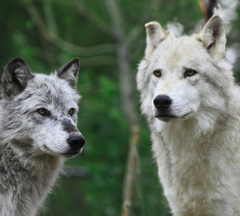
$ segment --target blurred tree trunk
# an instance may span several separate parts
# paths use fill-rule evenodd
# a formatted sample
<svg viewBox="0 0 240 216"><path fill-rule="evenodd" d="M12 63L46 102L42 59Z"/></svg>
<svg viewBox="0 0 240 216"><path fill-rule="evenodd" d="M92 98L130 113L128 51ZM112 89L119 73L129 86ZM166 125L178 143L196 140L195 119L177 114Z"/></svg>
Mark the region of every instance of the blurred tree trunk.
<svg viewBox="0 0 240 216"><path fill-rule="evenodd" d="M137 147L139 136L139 128L137 125L133 126L132 127L132 136L130 141L128 157L127 166L125 174L125 179L123 189L123 199L124 197L122 211L122 216L130 216L130 213L128 208L131 207L132 189L132 184L134 176L134 174L136 171L137 162L136 158L137 154Z"/></svg>
<svg viewBox="0 0 240 216"><path fill-rule="evenodd" d="M133 82L134 79L131 73L130 68L129 57L128 59L129 50L127 45L126 42L127 41L125 37L126 34L123 29L121 25L123 23L120 11L116 1L114 0L105 0L106 7L111 18L112 24L112 32L114 37L116 49L118 67L120 71L120 88L122 105L124 113L131 126L135 125L137 121L135 103L133 97L133 92L135 88L135 82Z"/></svg>
<svg viewBox="0 0 240 216"><path fill-rule="evenodd" d="M120 82L121 102L124 113L131 127L131 140L129 144L129 150L126 170L125 173L125 177L123 191L123 203L122 216L129 216L130 214L128 207L131 207L132 187L133 178L133 174L136 169L136 145L138 138L138 126L136 125L137 121L136 112L135 102L133 98L133 93L134 89L133 86L135 86L133 81L134 79L131 73L130 68L129 58L128 56L129 52L128 47L126 43L127 39L125 37L126 34L123 29L121 25L123 22L120 10L116 0L105 0L106 7L110 16L112 23L113 28L112 28L115 41L118 67L120 71Z"/></svg>

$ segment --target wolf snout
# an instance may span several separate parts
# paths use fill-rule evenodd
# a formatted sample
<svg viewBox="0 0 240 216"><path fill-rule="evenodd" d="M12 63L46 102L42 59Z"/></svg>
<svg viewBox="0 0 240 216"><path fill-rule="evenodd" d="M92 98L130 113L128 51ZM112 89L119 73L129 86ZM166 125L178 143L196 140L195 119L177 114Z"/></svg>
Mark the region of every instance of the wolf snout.
<svg viewBox="0 0 240 216"><path fill-rule="evenodd" d="M171 98L169 96L165 95L159 95L157 96L156 96L153 102L155 107L156 107L156 109L163 111L167 109L171 106L172 102Z"/></svg>
<svg viewBox="0 0 240 216"><path fill-rule="evenodd" d="M74 135L70 136L67 140L67 141L70 147L74 150L79 150L83 147L86 142L83 136L81 135Z"/></svg>

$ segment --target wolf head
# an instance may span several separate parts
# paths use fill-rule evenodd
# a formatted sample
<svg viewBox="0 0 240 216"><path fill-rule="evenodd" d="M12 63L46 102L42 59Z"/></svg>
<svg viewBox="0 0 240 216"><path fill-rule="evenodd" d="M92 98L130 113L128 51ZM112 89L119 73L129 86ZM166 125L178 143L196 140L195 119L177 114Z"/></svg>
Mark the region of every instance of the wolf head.
<svg viewBox="0 0 240 216"><path fill-rule="evenodd" d="M225 49L226 37L223 23L218 15L214 15L202 29L198 34L194 34L190 36L184 36L177 38L172 34L163 29L159 23L155 22L150 22L145 25L147 32L147 44L145 52L145 56L139 65L137 77L137 86L141 93L142 107L142 112L149 117L158 119L166 122L174 120L186 120L192 117L205 120L207 115L224 113L228 104L227 102L230 94L229 90L233 85L233 76L231 71L231 67L225 59Z"/></svg>
<svg viewBox="0 0 240 216"><path fill-rule="evenodd" d="M29 156L46 154L70 157L77 155L82 150L85 140L81 133L76 128L78 108L78 101L80 97L76 90L76 86L79 68L79 58L73 59L53 74L47 75L32 73L30 69L24 60L20 58L15 58L9 62L4 71L2 79L2 98L0 112L0 122L1 138L6 144L13 145L16 150L29 153Z"/></svg>

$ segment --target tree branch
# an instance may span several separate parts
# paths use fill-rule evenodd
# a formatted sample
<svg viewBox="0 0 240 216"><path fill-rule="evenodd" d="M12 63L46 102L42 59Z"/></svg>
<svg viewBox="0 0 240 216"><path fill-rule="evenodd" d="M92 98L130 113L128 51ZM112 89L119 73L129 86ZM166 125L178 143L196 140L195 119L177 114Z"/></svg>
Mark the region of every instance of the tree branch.
<svg viewBox="0 0 240 216"><path fill-rule="evenodd" d="M141 15L139 16L140 18L137 23L138 24L132 27L132 31L130 33L126 38L126 46L130 48L129 49L137 42L137 38L142 34L142 32L146 29L142 27L145 23L147 18L148 19L151 19L151 17L155 17L156 11L156 10L159 6L160 2L159 0L150 0L152 1L147 1L145 7L143 7ZM148 21L150 20L147 20Z"/></svg>
<svg viewBox="0 0 240 216"><path fill-rule="evenodd" d="M80 57L81 62L81 66L89 66L104 65L115 66L116 64L116 60L114 57L103 55L99 56L93 57L81 58ZM39 58L43 59L55 65L56 65L56 62L53 60L56 56L57 55L53 53L46 50L38 49L39 48L34 48L34 50L36 54L38 57Z"/></svg>
<svg viewBox="0 0 240 216"><path fill-rule="evenodd" d="M124 38L123 31L121 26L122 20L122 18L120 14L119 8L116 1L114 0L106 0L104 1L109 14L111 18L112 23L112 27L115 39L116 39L120 40Z"/></svg>
<svg viewBox="0 0 240 216"><path fill-rule="evenodd" d="M139 27L139 24L133 27L131 32L130 33L127 37L126 42L125 41L126 46L130 48L136 40L141 34L142 33L144 28L142 27L143 26Z"/></svg>
<svg viewBox="0 0 240 216"><path fill-rule="evenodd" d="M75 4L76 2L78 12L83 15L87 18L98 28L103 32L110 36L111 37L113 37L112 30L109 26L104 23L93 13L86 7L87 6L83 4L83 3L76 0L75 0Z"/></svg>
<svg viewBox="0 0 240 216"><path fill-rule="evenodd" d="M34 22L35 24L39 29L42 35L46 38L48 37L47 30L47 28L45 24L39 14L35 7L33 5L31 1L26 1L25 4L26 7L30 16Z"/></svg>
<svg viewBox="0 0 240 216"><path fill-rule="evenodd" d="M49 21L46 26L45 24L38 12L35 8L31 1L26 2L26 7L32 19L35 23L35 24L39 29L44 38L52 43L56 46L63 50L71 53L75 55L86 56L91 56L98 55L109 52L115 52L114 46L111 44L103 44L91 47L86 48L74 45L60 38L56 35L57 28L53 26L56 26L51 9L49 1L45 1L46 4L44 5L45 9L44 9L46 17L46 19Z"/></svg>
<svg viewBox="0 0 240 216"><path fill-rule="evenodd" d="M132 188L133 175L135 170L136 170L136 161L137 155L136 150L138 142L139 134L139 129L137 125L133 125L131 129L131 140L129 146L129 150L128 159L125 176L123 191L123 199L122 216L130 216L129 210L130 209L126 208L131 206Z"/></svg>
<svg viewBox="0 0 240 216"><path fill-rule="evenodd" d="M48 31L48 35L49 33L50 37L53 37L52 34L57 35L58 35L57 31L57 27L54 17L52 10L52 6L50 0L44 0L43 2L43 6L46 19L47 23Z"/></svg>
<svg viewBox="0 0 240 216"><path fill-rule="evenodd" d="M86 66L104 65L108 65L115 66L116 64L116 59L114 57L101 55L101 56L92 57L84 58L80 58L81 64L81 65Z"/></svg>
<svg viewBox="0 0 240 216"><path fill-rule="evenodd" d="M60 38L55 35L54 34L52 38L51 36L51 42L56 46L63 50L71 53L75 55L86 56L86 57L89 56L99 55L105 53L115 52L114 46L111 44L103 44L91 47L85 47L87 48L77 46L64 40Z"/></svg>

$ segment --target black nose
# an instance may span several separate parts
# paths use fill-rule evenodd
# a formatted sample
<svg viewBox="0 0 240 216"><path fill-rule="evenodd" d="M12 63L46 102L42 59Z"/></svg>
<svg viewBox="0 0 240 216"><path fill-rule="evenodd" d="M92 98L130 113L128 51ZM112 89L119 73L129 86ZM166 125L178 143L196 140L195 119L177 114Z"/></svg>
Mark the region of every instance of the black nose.
<svg viewBox="0 0 240 216"><path fill-rule="evenodd" d="M79 135L74 135L67 139L67 141L69 145L72 149L77 150L83 147L86 141L85 140L83 136Z"/></svg>
<svg viewBox="0 0 240 216"><path fill-rule="evenodd" d="M153 102L155 107L158 109L163 111L164 110L165 110L171 106L172 102L171 98L169 96L165 95L158 95L154 100Z"/></svg>

